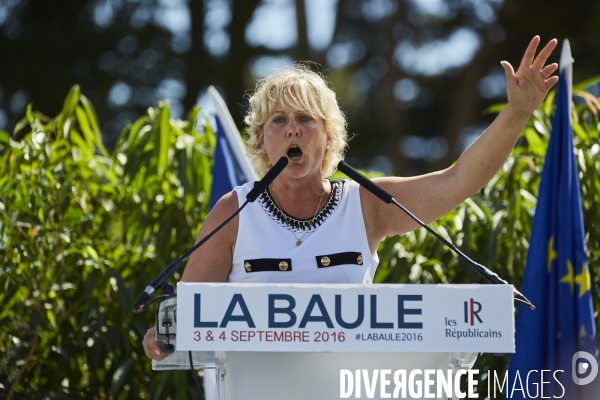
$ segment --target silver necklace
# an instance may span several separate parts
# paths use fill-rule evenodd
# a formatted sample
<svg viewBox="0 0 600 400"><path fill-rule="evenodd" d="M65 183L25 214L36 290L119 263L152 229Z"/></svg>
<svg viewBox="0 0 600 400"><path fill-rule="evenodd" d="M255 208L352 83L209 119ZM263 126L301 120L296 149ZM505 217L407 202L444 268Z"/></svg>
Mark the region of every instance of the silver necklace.
<svg viewBox="0 0 600 400"><path fill-rule="evenodd" d="M319 207L324 195L325 190L324 187L314 215L310 221L307 232L306 230L299 239L293 230L287 226L291 226L287 215L282 208L278 203L273 193L271 191L271 195L275 203L280 210L286 222L286 229L292 233L296 239L296 246L300 246L303 242L302 241L303 237L308 233L313 226L315 220L318 213Z"/></svg>

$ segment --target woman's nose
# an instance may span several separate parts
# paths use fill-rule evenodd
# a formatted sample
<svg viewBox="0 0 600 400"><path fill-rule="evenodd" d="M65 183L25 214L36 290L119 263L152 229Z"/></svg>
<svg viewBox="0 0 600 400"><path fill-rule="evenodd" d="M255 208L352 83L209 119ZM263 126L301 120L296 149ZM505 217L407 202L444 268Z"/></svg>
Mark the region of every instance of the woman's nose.
<svg viewBox="0 0 600 400"><path fill-rule="evenodd" d="M301 135L300 134L300 130L299 126L297 122L293 121L288 124L286 131L288 137L297 136Z"/></svg>

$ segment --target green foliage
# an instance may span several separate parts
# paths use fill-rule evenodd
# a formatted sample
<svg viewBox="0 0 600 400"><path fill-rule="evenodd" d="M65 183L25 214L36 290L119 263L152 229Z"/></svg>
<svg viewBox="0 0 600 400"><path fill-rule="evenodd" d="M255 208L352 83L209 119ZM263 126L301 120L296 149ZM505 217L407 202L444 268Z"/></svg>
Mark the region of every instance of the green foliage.
<svg viewBox="0 0 600 400"><path fill-rule="evenodd" d="M196 396L189 371L153 373L141 347L141 339L153 320L153 313L130 314L134 297L171 261L189 247L206 216L214 135L207 123L198 123L198 109L192 109L185 121L170 119L168 103L163 103L123 129L111 156L103 146L94 108L75 86L66 97L62 111L53 120L29 108L12 136L0 130L0 354L6 355L0 364L0 393L16 399L45 398L185 399ZM552 94L532 117L518 145L502 169L485 189L430 226L474 259L486 265L518 287L522 275L553 108ZM380 266L375 281L402 283L453 283L482 282L480 277L423 229L384 240L379 248ZM573 91L585 100L574 109L575 146L579 165L588 255L596 310L600 310L599 262L600 258L600 145L597 111L599 102L579 85ZM485 357L483 369L503 370L507 358Z"/></svg>
<svg viewBox="0 0 600 400"><path fill-rule="evenodd" d="M191 110L187 121L170 120L168 103L162 103L124 129L111 158L104 147L93 107L75 86L69 93L60 114L52 119L28 108L26 116L17 125L15 136L23 139L15 142L6 132L0 132L0 266L0 353L5 355L0 366L0 393L17 398L166 398L171 395L181 399L193 397L189 372L153 374L141 347L141 339L154 318L151 312L133 317L131 310L133 299L175 256L189 247L207 212L205 199L210 183L210 166L214 135L206 124L197 125L198 109Z"/></svg>
<svg viewBox="0 0 600 400"><path fill-rule="evenodd" d="M504 166L480 193L466 201L453 211L429 226L455 244L472 259L487 266L516 287L520 288L531 232L531 227L536 205L539 185L551 128L555 91L551 93L530 119L521 138ZM592 294L596 312L600 311L600 146L598 115L600 104L598 99L583 89L591 84L600 81L600 76L573 87L573 92L581 101L574 107L573 118L574 143L579 172L588 261L592 282ZM470 267L424 229L403 235L386 238L379 247L380 265L375 278L375 282L402 283L488 283ZM484 356L485 366L501 372L505 367L508 358ZM490 111L499 112L504 106L493 107ZM597 332L600 332L599 321L596 317ZM478 386L485 391L486 382Z"/></svg>

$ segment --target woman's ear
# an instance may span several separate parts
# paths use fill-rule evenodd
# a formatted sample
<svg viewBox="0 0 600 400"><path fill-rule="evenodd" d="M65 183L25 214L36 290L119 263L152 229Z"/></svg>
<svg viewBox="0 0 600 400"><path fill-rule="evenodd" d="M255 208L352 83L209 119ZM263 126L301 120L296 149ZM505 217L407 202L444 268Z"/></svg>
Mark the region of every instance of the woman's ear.
<svg viewBox="0 0 600 400"><path fill-rule="evenodd" d="M264 146L264 134L262 130L257 133L258 140L261 147L262 149Z"/></svg>

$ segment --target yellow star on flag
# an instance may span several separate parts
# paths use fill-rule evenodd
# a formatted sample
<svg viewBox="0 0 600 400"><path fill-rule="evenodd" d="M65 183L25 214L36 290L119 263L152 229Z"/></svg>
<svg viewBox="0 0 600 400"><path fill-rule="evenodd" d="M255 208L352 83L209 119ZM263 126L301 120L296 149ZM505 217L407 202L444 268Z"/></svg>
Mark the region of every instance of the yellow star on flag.
<svg viewBox="0 0 600 400"><path fill-rule="evenodd" d="M583 339L584 338L587 336L587 332L583 324L582 324L580 328L579 339Z"/></svg>
<svg viewBox="0 0 600 400"><path fill-rule="evenodd" d="M568 271L566 275L560 280L560 283L566 283L570 284L571 289L571 293L573 294L574 288L574 284L576 281L576 279L574 275L574 270L572 265L570 261L568 259L567 262L567 267Z"/></svg>
<svg viewBox="0 0 600 400"><path fill-rule="evenodd" d="M582 266L581 274L575 277L575 281L579 286L579 298L583 297L586 292L591 290L591 279L589 271L585 262Z"/></svg>
<svg viewBox="0 0 600 400"><path fill-rule="evenodd" d="M557 253L553 248L554 241L554 237L552 236L549 241L548 248L547 262L547 266L548 274L549 272L550 274L552 261L557 258Z"/></svg>

